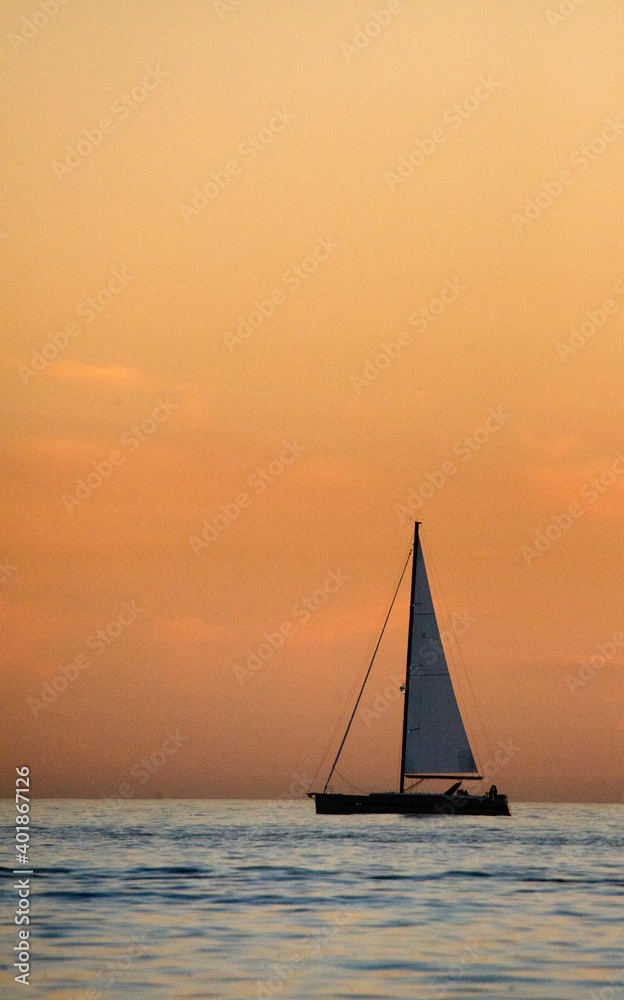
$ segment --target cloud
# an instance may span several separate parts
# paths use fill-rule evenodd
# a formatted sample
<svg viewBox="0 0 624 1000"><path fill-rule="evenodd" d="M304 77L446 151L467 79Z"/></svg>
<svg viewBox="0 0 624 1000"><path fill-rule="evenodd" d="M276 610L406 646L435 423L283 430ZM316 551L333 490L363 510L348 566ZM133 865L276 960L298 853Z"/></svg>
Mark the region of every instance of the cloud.
<svg viewBox="0 0 624 1000"><path fill-rule="evenodd" d="M291 619L296 626L296 632L289 641L292 645L307 646L344 644L356 639L367 639L371 642L376 641L383 618L383 604L373 601L368 601L355 606L337 606L325 605L312 612L306 621L295 615ZM389 622L383 638L388 639L394 632L399 632L401 636L405 635L405 624Z"/></svg>
<svg viewBox="0 0 624 1000"><path fill-rule="evenodd" d="M228 631L224 626L211 623L197 616L181 617L171 617L157 616L152 619L152 625L159 636L167 642L175 645L182 644L198 644L210 642L216 640L225 640L228 636Z"/></svg>
<svg viewBox="0 0 624 1000"><path fill-rule="evenodd" d="M585 442L580 437L573 435L563 435L541 436L535 433L526 425L518 424L514 429L514 433L519 443L531 449L534 454L539 454L546 460L553 459L564 460L582 448Z"/></svg>
<svg viewBox="0 0 624 1000"><path fill-rule="evenodd" d="M40 659L49 659L50 655L46 647L53 643L54 638L58 633L58 617L53 608L31 600L13 600L0 598L0 627L1 645L0 658L4 664L16 663L23 666L22 660L26 657L32 657L34 662L27 665L29 669L34 668L35 673L40 666Z"/></svg>
<svg viewBox="0 0 624 1000"><path fill-rule="evenodd" d="M300 470L301 475L318 483L330 485L342 485L354 481L355 473L352 464L338 459L315 459L302 463Z"/></svg>
<svg viewBox="0 0 624 1000"><path fill-rule="evenodd" d="M49 369L51 374L58 379L79 380L94 382L99 382L116 386L123 385L156 385L153 381L138 370L121 366L92 366L69 360L64 360L55 364L51 364Z"/></svg>
<svg viewBox="0 0 624 1000"><path fill-rule="evenodd" d="M32 462L37 460L37 456L42 454L65 462L74 459L87 459L96 453L98 442L86 439L82 440L74 437L44 437L40 438L30 436L21 438L16 437L8 441L0 447L3 457L6 462L12 461L14 470L16 475L23 477L27 471L23 463L28 462L31 476L35 470L39 471L39 466L32 466ZM11 470L10 465L4 474L8 474ZM28 492L23 487L23 494Z"/></svg>

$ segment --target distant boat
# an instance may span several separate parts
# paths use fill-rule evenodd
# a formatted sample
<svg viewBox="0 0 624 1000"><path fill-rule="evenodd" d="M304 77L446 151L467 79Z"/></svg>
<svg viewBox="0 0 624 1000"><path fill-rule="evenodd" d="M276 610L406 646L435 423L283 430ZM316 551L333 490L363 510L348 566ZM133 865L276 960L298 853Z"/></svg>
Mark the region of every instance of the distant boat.
<svg viewBox="0 0 624 1000"><path fill-rule="evenodd" d="M462 782L470 780L483 780L475 761L459 708L441 641L419 537L419 522L415 522L413 547L407 558L360 692L323 791L307 793L315 800L317 814L391 813L445 815L511 815L506 794L499 794L494 784L486 794L474 795L462 789ZM391 610L410 558L412 563L410 614L405 684L400 686L404 697L400 779L399 791L346 794L330 792L328 788L354 718ZM411 790L426 779L452 779L454 783L443 793L418 792ZM406 780L414 782L406 788Z"/></svg>

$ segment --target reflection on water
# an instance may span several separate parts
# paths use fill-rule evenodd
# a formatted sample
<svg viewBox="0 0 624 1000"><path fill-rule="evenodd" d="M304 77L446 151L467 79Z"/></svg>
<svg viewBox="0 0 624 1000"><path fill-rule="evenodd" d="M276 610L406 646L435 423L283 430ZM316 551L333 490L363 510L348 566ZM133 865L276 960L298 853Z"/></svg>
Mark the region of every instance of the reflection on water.
<svg viewBox="0 0 624 1000"><path fill-rule="evenodd" d="M33 970L30 989L13 982L6 995L49 1000L79 1000L227 998L249 1000L256 997L439 1000L484 997L527 1000L624 1000L621 927L624 882L619 867L623 806L513 805L513 818L375 817L316 817L312 802L217 801L91 802L52 800L33 804L32 897ZM18 929L5 923L0 957L5 977L13 978L11 953ZM4 801L2 819L12 837L12 811Z"/></svg>

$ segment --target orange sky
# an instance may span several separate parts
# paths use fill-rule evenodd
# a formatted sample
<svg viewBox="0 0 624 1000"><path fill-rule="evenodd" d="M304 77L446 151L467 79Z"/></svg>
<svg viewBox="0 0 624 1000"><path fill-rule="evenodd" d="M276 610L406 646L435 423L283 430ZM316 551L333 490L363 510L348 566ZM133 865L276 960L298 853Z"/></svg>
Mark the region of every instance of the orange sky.
<svg viewBox="0 0 624 1000"><path fill-rule="evenodd" d="M4 52L2 254L3 522L0 580L6 715L3 728L4 794L13 786L11 766L30 765L37 796L260 796L296 793L316 771L355 681L409 542L415 513L422 522L449 612L469 623L457 640L483 724L467 699L466 711L482 766L506 746L493 780L514 799L621 800L624 492L623 356L624 256L622 229L624 8L618 0L579 5L538 2L285 2L9 0L0 13ZM358 784L392 788L398 757L398 701L357 728L341 773ZM404 595L362 706L368 708L405 668ZM245 665L268 634L276 647L255 672Z"/></svg>

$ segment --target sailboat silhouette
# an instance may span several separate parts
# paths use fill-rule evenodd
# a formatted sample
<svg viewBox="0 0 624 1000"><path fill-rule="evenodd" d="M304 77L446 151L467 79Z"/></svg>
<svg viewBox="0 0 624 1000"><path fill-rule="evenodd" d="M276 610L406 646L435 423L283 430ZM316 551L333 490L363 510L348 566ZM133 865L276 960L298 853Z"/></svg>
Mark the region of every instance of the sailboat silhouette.
<svg viewBox="0 0 624 1000"><path fill-rule="evenodd" d="M467 815L511 815L506 795L498 793L495 785L484 795L473 795L462 789L464 780L483 780L475 761L458 704L440 636L419 536L420 522L415 522L413 545L400 577L381 633L350 719L323 791L307 793L315 800L316 812L321 814L380 813ZM331 793L328 788L357 710L376 653L410 557L412 561L411 593L407 660L405 681L400 688L404 697L399 791L364 794ZM433 779L453 779L454 783L444 794L412 791L422 780ZM415 780L406 790L406 779Z"/></svg>

